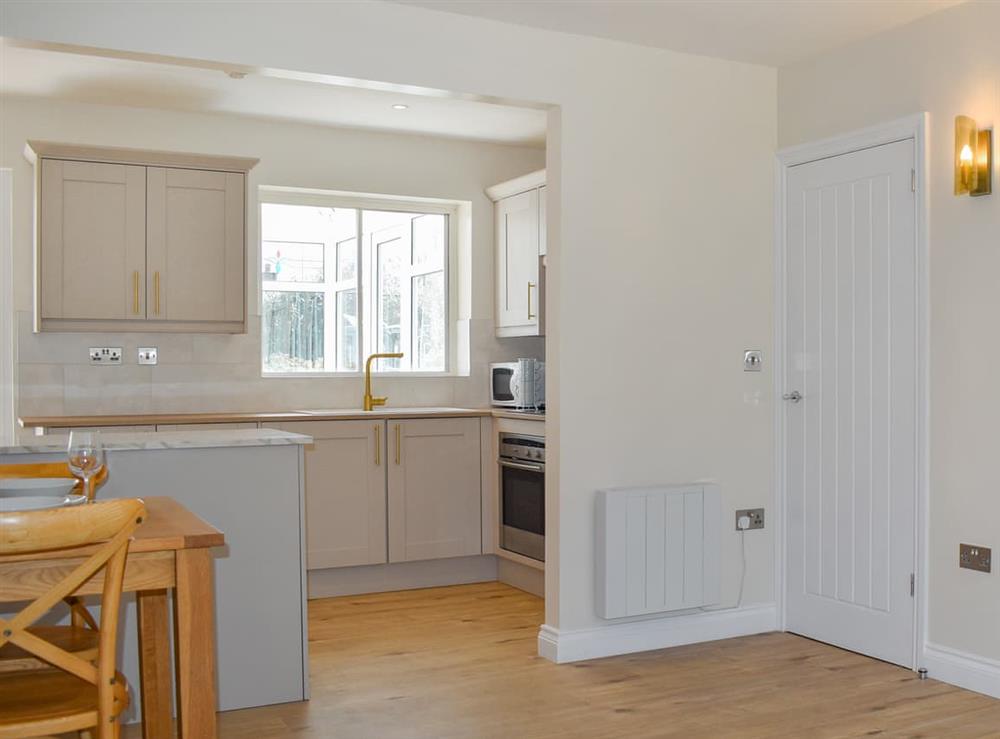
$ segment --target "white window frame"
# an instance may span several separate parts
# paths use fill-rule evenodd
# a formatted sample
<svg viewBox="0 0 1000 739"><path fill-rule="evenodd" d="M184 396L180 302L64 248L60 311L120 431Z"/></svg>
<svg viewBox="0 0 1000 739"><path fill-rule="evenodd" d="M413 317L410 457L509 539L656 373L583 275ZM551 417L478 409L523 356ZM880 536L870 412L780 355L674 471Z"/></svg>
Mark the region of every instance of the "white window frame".
<svg viewBox="0 0 1000 739"><path fill-rule="evenodd" d="M360 215L363 210L375 210L448 215L444 264L446 332L445 337L445 368L441 371L373 370L372 375L402 378L439 377L459 375L460 363L457 356L458 334L458 304L457 263L459 251L459 225L462 202L441 199L356 193L270 186L260 186L258 194L258 217L262 219L261 207L265 204L299 205L353 209L359 212L356 278L359 321L359 348L358 371L327 370L300 372L269 372L264 369L265 342L261 341L260 373L263 378L339 378L362 377L364 372L366 338L373 337L377 321L372 322L369 307L373 303L364 292L365 272L371 266L366 263ZM336 301L336 242L330 242L325 249L324 270L333 269L333 280L324 279L324 283L284 283L277 289L272 282L265 284L262 278L263 229L261 227L258 242L258 304L263 317L263 290L314 291L327 291L327 285L334 285L332 293ZM336 322L324 321L324 342L331 342L337 329ZM411 278L425 272L411 268ZM340 349L335 341L325 344Z"/></svg>

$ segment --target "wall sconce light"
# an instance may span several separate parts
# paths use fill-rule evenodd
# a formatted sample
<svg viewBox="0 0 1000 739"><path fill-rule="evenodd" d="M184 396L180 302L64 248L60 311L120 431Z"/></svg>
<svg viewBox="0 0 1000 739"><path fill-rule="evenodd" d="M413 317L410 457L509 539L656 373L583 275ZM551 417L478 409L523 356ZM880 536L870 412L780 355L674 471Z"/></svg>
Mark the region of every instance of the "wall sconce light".
<svg viewBox="0 0 1000 739"><path fill-rule="evenodd" d="M955 120L955 168L954 191L955 195L968 194L974 196L991 194L992 156L992 130L978 130L975 120L966 116L957 116Z"/></svg>

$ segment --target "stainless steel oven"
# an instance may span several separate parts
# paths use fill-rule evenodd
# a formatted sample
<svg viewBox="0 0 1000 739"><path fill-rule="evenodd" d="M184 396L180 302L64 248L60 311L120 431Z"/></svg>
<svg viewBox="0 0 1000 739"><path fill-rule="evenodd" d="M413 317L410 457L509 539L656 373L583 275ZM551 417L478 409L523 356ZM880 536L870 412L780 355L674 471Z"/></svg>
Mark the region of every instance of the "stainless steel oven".
<svg viewBox="0 0 1000 739"><path fill-rule="evenodd" d="M545 458L545 437L521 434L503 433L500 437L499 451L500 483L501 548L540 561L545 560L545 489L544 480Z"/></svg>

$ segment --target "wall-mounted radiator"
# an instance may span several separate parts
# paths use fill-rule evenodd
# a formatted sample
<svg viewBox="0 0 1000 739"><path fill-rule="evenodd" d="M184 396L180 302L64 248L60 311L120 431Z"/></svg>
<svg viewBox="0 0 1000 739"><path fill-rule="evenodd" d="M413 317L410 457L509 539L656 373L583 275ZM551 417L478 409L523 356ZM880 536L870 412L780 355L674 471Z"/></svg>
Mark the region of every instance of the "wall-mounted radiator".
<svg viewBox="0 0 1000 739"><path fill-rule="evenodd" d="M694 608L719 602L721 529L722 523L721 496L717 485L699 484L605 490L598 492L596 505L597 613L607 619Z"/></svg>

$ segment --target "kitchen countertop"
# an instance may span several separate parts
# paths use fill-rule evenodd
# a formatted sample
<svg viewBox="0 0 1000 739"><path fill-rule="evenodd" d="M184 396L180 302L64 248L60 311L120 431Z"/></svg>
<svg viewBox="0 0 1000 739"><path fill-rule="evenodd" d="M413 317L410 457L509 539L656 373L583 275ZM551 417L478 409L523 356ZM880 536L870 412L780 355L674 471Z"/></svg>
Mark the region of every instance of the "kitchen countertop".
<svg viewBox="0 0 1000 739"><path fill-rule="evenodd" d="M419 407L393 407L389 406L367 411L356 409L312 409L285 411L133 414L23 417L18 420L23 428L49 428L53 429L77 427L104 426L171 425L217 423L258 423L324 420L364 420L372 418L421 418L496 417L539 420L545 420L544 414L495 408Z"/></svg>
<svg viewBox="0 0 1000 739"><path fill-rule="evenodd" d="M102 433L101 440L106 451L244 447L302 445L312 443L312 438L306 435L270 429L244 429L240 430L191 430L187 431ZM0 446L0 454L65 453L67 444L67 435L47 435L10 446Z"/></svg>

